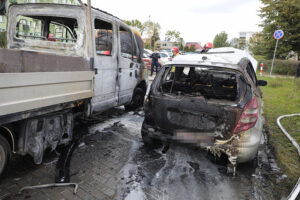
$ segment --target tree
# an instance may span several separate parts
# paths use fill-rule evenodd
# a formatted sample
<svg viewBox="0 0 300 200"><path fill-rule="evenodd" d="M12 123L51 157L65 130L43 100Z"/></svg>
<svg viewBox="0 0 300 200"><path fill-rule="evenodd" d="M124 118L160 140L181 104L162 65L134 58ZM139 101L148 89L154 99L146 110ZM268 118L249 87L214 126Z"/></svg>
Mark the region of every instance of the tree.
<svg viewBox="0 0 300 200"><path fill-rule="evenodd" d="M228 35L227 33L223 31L223 32L220 33L215 36L213 43L214 48L225 47L231 46L230 45L228 41Z"/></svg>
<svg viewBox="0 0 300 200"><path fill-rule="evenodd" d="M161 28L160 24L156 22L154 22L149 19L149 20L143 23L144 28L145 26L145 31L147 34L149 38L153 36L153 35L156 30L159 34Z"/></svg>
<svg viewBox="0 0 300 200"><path fill-rule="evenodd" d="M174 42L179 42L180 38L180 32L175 30L168 30L165 35L165 40L171 42L169 41Z"/></svg>
<svg viewBox="0 0 300 200"><path fill-rule="evenodd" d="M156 41L160 40L159 33L157 29L154 29L153 36L152 34L151 41L151 47L154 48L155 46Z"/></svg>
<svg viewBox="0 0 300 200"><path fill-rule="evenodd" d="M184 50L185 52L189 52L190 50L188 46L184 46Z"/></svg>
<svg viewBox="0 0 300 200"><path fill-rule="evenodd" d="M249 40L249 50L255 55L264 55L264 49L262 45L261 46L262 40L262 33L255 33Z"/></svg>
<svg viewBox="0 0 300 200"><path fill-rule="evenodd" d="M133 28L136 28L143 37L144 30L145 32L145 27L143 23L136 19L132 20L123 20L125 23Z"/></svg>
<svg viewBox="0 0 300 200"><path fill-rule="evenodd" d="M300 55L300 0L261 0L263 6L260 10L259 16L263 19L261 26L264 28L261 35L262 39L261 44L264 50L265 55L269 58L272 58L274 51L276 41L273 37L274 31L278 29L282 29L285 33L284 37L278 41L277 58L285 58L292 50Z"/></svg>
<svg viewBox="0 0 300 200"><path fill-rule="evenodd" d="M239 39L237 38L233 38L230 42L230 46L235 48L239 48Z"/></svg>
<svg viewBox="0 0 300 200"><path fill-rule="evenodd" d="M195 46L193 45L191 45L189 49L190 52L195 52L196 50Z"/></svg>

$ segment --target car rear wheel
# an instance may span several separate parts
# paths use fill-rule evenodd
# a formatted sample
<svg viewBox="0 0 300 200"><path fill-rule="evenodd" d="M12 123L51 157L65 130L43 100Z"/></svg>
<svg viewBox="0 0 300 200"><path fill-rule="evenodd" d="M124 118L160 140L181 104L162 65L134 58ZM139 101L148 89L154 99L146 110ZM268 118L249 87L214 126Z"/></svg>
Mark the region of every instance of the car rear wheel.
<svg viewBox="0 0 300 200"><path fill-rule="evenodd" d="M1 175L5 168L8 162L10 153L11 149L10 151L10 146L7 140L1 135L0 136L0 175Z"/></svg>
<svg viewBox="0 0 300 200"><path fill-rule="evenodd" d="M125 105L125 109L129 111L130 111L134 110L143 106L144 100L144 96L145 92L140 88L136 88L134 93L131 103L127 105Z"/></svg>

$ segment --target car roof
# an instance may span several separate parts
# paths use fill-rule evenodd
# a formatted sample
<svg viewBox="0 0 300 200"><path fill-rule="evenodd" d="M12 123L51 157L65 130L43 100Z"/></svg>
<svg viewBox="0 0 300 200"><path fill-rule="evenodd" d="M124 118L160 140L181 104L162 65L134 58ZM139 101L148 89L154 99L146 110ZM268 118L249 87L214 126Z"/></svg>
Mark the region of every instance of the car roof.
<svg viewBox="0 0 300 200"><path fill-rule="evenodd" d="M239 62L245 57L236 56L232 55L230 56L229 57L227 53L225 54L198 54L180 55L176 57L171 61L166 63L166 65L200 65L211 66L220 67L238 70L242 70L240 64L239 66Z"/></svg>

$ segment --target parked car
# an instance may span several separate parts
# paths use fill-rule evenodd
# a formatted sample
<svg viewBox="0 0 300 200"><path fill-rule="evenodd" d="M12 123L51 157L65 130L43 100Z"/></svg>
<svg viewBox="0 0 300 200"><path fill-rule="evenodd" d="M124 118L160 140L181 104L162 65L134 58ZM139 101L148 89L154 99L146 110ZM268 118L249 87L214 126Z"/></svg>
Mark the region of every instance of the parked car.
<svg viewBox="0 0 300 200"><path fill-rule="evenodd" d="M148 70L152 69L151 68L152 59L145 54L143 56L143 61Z"/></svg>
<svg viewBox="0 0 300 200"><path fill-rule="evenodd" d="M150 57L153 52L154 51L152 51L148 49L144 49L143 52L145 56Z"/></svg>
<svg viewBox="0 0 300 200"><path fill-rule="evenodd" d="M231 61L218 55L208 55L199 54L195 55L182 55L175 58L161 69L159 73L154 80L150 90L146 97L145 110L145 118L142 127L141 133L144 144L151 147L160 141L171 140L195 144L207 149L216 156L227 155L229 160L234 167L239 163L247 162L255 158L261 140L263 123L262 110L262 93L259 86L264 86L268 83L262 80L258 80L249 59L245 58L238 60Z"/></svg>
<svg viewBox="0 0 300 200"><path fill-rule="evenodd" d="M172 59L172 57L166 52L159 52L160 57L160 61L161 60L163 64L162 65L167 62L171 61Z"/></svg>

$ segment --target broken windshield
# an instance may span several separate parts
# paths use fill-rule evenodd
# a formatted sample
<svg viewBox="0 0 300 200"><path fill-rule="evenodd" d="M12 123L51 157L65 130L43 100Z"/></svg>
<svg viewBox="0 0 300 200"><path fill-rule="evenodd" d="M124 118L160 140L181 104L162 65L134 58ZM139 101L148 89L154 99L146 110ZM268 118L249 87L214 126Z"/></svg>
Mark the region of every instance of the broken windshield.
<svg viewBox="0 0 300 200"><path fill-rule="evenodd" d="M238 90L237 81L237 77L236 73L229 71L220 70L216 68L203 67L177 66L171 67L166 67L165 73L161 82L160 87L161 92L165 93L179 95L196 96L202 96L208 99L221 99L233 101L237 100Z"/></svg>

